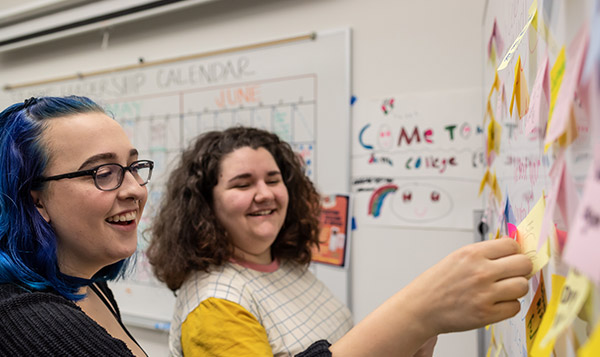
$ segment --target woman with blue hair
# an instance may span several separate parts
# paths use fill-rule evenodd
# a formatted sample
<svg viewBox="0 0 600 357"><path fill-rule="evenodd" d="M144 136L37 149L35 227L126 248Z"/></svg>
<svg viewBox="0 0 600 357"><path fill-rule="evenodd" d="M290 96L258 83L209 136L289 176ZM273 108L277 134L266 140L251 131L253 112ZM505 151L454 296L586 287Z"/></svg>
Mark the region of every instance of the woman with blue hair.
<svg viewBox="0 0 600 357"><path fill-rule="evenodd" d="M138 152L131 144L122 128L97 104L84 96L34 98L10 106L0 114L0 257L0 355L38 356L82 356L86 355L143 356L144 352L121 322L119 311L106 282L120 275L129 257L135 252L137 244L137 228L147 197L146 184L151 176L153 165L151 161L138 159Z"/></svg>

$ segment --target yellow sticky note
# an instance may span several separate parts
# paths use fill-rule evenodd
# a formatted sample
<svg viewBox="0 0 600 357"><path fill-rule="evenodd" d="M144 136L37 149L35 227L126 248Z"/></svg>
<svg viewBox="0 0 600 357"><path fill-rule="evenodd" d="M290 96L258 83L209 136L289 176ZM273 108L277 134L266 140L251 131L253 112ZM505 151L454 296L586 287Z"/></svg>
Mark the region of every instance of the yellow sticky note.
<svg viewBox="0 0 600 357"><path fill-rule="evenodd" d="M498 71L495 71L495 77L492 86L488 95L488 104L494 91L495 90L499 90L500 88L500 81L498 75ZM493 45L492 48L494 47Z"/></svg>
<svg viewBox="0 0 600 357"><path fill-rule="evenodd" d="M544 280L543 277L543 272L540 272L540 281L534 297L526 315L525 326L527 346L527 351L530 351L535 337L539 329L542 318L546 310L547 303Z"/></svg>
<svg viewBox="0 0 600 357"><path fill-rule="evenodd" d="M492 177L492 181L490 185L492 192L500 205L501 202L502 200L502 195L501 190L498 184L496 173L494 173Z"/></svg>
<svg viewBox="0 0 600 357"><path fill-rule="evenodd" d="M578 273L572 268L568 274L560 295L560 301L557 308L554 320L548 332L543 338L540 346L544 346L552 340L556 339L565 329L571 325L586 301L589 293L589 283L587 277Z"/></svg>
<svg viewBox="0 0 600 357"><path fill-rule="evenodd" d="M549 330L554 320L560 299L560 293L565 282L565 278L559 275L552 275L552 289L551 298L543 317L529 354L530 357L549 357L552 352L554 347L555 339L552 339L549 343L542 347L540 343Z"/></svg>
<svg viewBox="0 0 600 357"><path fill-rule="evenodd" d="M487 183L488 183L490 175L489 169L486 169L486 172L485 172L480 184L478 196L480 196L483 191L486 184Z"/></svg>
<svg viewBox="0 0 600 357"><path fill-rule="evenodd" d="M489 58L491 62L492 67L496 67L496 59L497 55L495 45L492 45L491 47L490 56ZM492 40L495 41L495 39Z"/></svg>
<svg viewBox="0 0 600 357"><path fill-rule="evenodd" d="M558 52L558 47L551 33L549 28L543 19L543 16L538 18L537 13L533 19L531 25L539 34L541 38L545 40L551 52Z"/></svg>
<svg viewBox="0 0 600 357"><path fill-rule="evenodd" d="M517 227L517 240L521 245L523 253L529 257L533 264L533 270L531 274L535 274L545 266L549 260L548 247L544 245L538 252L537 250L540 232L545 210L545 200L543 194L522 222Z"/></svg>
<svg viewBox="0 0 600 357"><path fill-rule="evenodd" d="M487 353L487 355L485 356L490 357L491 355L492 348L496 345L494 330L494 327L492 324L490 336L490 341Z"/></svg>
<svg viewBox="0 0 600 357"><path fill-rule="evenodd" d="M567 147L569 145L577 138L578 134L577 122L572 107L568 125L564 134L561 135L558 140L560 146L563 148Z"/></svg>
<svg viewBox="0 0 600 357"><path fill-rule="evenodd" d="M504 347L502 343L498 344L500 345L496 345L496 351L494 357L499 357L504 349Z"/></svg>
<svg viewBox="0 0 600 357"><path fill-rule="evenodd" d="M509 111L512 117L514 103L516 103L517 108L517 112L520 119L525 115L528 109L529 105L529 96L526 79L523 72L520 55L515 66L515 78L513 86L513 92Z"/></svg>
<svg viewBox="0 0 600 357"><path fill-rule="evenodd" d="M513 93L511 97L511 101L509 109L511 115L512 117L514 102L515 104L515 98L519 96L520 84L519 86L520 82L521 74L520 76L521 64L521 60L519 55L514 72L515 72L515 76L513 86Z"/></svg>
<svg viewBox="0 0 600 357"><path fill-rule="evenodd" d="M494 115L493 110L490 99L488 99L486 109L487 107L486 114L490 119L491 120L495 120L495 119ZM485 122L485 117L484 119L484 124Z"/></svg>
<svg viewBox="0 0 600 357"><path fill-rule="evenodd" d="M600 356L600 324L599 322L594 331L588 340L577 352L577 357L595 357Z"/></svg>
<svg viewBox="0 0 600 357"><path fill-rule="evenodd" d="M558 95L559 90L563 79L566 67L566 60L565 47L563 46L560 51L553 66L550 73L550 105L548 123L548 128L551 119Z"/></svg>
<svg viewBox="0 0 600 357"><path fill-rule="evenodd" d="M490 123L488 124L487 131L488 136L487 137L487 146L488 156L494 150L498 155L500 152L500 139L502 131L501 125L492 117Z"/></svg>
<svg viewBox="0 0 600 357"><path fill-rule="evenodd" d="M589 295L583 307L578 316L582 320L591 325L593 323L594 319L595 301L598 300L596 291L594 283L589 279Z"/></svg>
<svg viewBox="0 0 600 357"><path fill-rule="evenodd" d="M505 68L511 60L518 47L532 22L537 13L537 0L534 0L531 6L530 6L528 14L529 14L528 19L525 25L511 46L508 50L504 58L497 69L499 71Z"/></svg>

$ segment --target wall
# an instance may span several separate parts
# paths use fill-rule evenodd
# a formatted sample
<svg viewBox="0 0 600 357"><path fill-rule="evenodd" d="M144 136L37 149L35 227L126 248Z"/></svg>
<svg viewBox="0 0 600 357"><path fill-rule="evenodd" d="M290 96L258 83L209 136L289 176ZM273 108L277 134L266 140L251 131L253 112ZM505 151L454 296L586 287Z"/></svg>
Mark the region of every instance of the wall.
<svg viewBox="0 0 600 357"><path fill-rule="evenodd" d="M598 104L598 93L591 81L597 75L578 72L585 66L598 71L597 52L593 51L594 43L598 43L599 2L591 0L578 1L562 0L511 0L490 3L484 18L483 31L490 39L494 27L496 36L490 48L498 51L484 50L484 90L490 97L481 99L488 110L484 123L485 127L502 128L493 135L488 134L488 170L496 176L496 189L486 188L485 218L492 236L498 231L505 235L511 231L510 225L514 224L524 253L534 261L534 273L529 282L529 293L521 299L521 311L514 317L491 326L487 331L490 340L489 351L492 355L523 356L540 354L541 349L556 357L584 356L579 348L589 340L600 319L600 266L597 262L599 248L591 244L598 241L598 221L590 218L599 216L598 194L590 190L596 180L598 151L595 146L599 137L598 114L593 108ZM521 102L521 109L510 109L510 100L513 96ZM571 120L574 125L560 129L561 119ZM571 139L554 143L552 139L564 134ZM517 42L520 32L524 34L521 42ZM532 25L526 30L529 18ZM554 342L546 343L553 335Z"/></svg>
<svg viewBox="0 0 600 357"><path fill-rule="evenodd" d="M97 32L0 54L0 84L13 83L70 74L81 69L88 71L137 63L140 56L148 61L279 38L315 30L325 30L348 26L352 27L352 71L353 91L358 100L401 93L482 87L482 45L481 23L484 1L474 0L454 2L437 0L427 1L380 0L374 1L348 0L221 0L177 13L163 15L159 18L120 26L111 29L108 49L101 49L102 34ZM352 307L357 322L419 274L454 249L473 241L473 233L469 231L449 231L376 227L357 227L353 234L351 263ZM475 332L440 337L436 356L476 356ZM166 347L156 341L167 341L163 333L145 332L140 340L151 355L165 355Z"/></svg>

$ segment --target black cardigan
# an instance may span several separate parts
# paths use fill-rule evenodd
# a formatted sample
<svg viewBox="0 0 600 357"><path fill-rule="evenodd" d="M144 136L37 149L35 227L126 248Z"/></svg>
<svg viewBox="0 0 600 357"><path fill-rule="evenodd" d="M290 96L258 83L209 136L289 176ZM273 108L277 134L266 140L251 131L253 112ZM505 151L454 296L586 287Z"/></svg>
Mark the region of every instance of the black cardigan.
<svg viewBox="0 0 600 357"><path fill-rule="evenodd" d="M124 342L109 335L106 330L89 317L73 302L54 292L31 291L15 284L0 284L0 356L134 356ZM303 352L296 356L301 357L330 357L329 344L325 339L316 342ZM116 301L106 283L96 283L116 310L119 321L120 317Z"/></svg>
<svg viewBox="0 0 600 357"><path fill-rule="evenodd" d="M134 356L124 342L109 335L106 330L89 317L73 302L54 292L31 291L15 284L0 284L0 356ZM105 283L97 283L99 287L107 296L113 306L117 306L111 293Z"/></svg>

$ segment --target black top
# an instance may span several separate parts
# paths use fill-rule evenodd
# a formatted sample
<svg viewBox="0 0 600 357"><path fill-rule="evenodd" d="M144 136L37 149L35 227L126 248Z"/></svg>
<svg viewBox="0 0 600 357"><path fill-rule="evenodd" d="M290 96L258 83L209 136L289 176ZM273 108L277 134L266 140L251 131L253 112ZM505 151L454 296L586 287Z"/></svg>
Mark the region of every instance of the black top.
<svg viewBox="0 0 600 357"><path fill-rule="evenodd" d="M33 291L15 284L6 283L0 285L0 356L134 356L124 342L111 336L107 331L84 313L76 304L53 291ZM112 305L108 305L123 328L118 309L111 292L106 283L97 283L99 289L102 290Z"/></svg>
<svg viewBox="0 0 600 357"><path fill-rule="evenodd" d="M53 291L33 291L15 284L4 283L0 285L0 356L134 356L124 342L109 335L106 330L85 314L76 304ZM97 287L91 286L92 290L100 297L132 340L137 343L122 323L119 310L111 291L105 283L96 283ZM314 343L296 357L330 357L331 353L328 348L330 344L323 339ZM105 299L97 290L101 290L107 298Z"/></svg>

